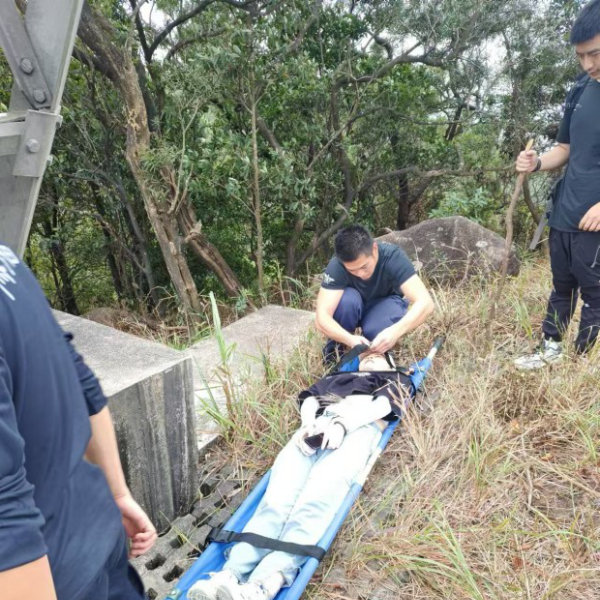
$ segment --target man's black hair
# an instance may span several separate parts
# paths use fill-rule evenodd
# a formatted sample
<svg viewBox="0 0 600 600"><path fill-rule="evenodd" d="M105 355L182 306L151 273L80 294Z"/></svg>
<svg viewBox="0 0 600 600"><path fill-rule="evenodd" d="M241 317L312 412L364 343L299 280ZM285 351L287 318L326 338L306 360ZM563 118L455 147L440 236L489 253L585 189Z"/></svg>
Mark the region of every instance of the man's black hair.
<svg viewBox="0 0 600 600"><path fill-rule="evenodd" d="M356 260L362 255L371 256L374 241L369 231L364 227L360 225L354 225L341 229L337 234L335 240L335 253L338 259L343 262L352 262Z"/></svg>
<svg viewBox="0 0 600 600"><path fill-rule="evenodd" d="M570 39L571 44L575 45L587 42L600 34L600 0L593 0L586 4L579 14L571 30Z"/></svg>

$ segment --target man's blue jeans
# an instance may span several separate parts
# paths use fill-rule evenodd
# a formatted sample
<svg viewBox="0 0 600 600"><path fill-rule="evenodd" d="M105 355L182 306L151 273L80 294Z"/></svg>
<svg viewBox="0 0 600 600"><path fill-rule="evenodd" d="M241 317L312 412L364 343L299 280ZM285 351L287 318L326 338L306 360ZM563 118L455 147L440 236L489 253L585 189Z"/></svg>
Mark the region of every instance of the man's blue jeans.
<svg viewBox="0 0 600 600"><path fill-rule="evenodd" d="M348 434L338 450L319 450L309 458L300 451L293 439L280 452L273 466L269 484L262 499L244 531L256 533L267 537L304 545L316 545L323 536L354 481L362 472L381 437L381 431L374 423ZM306 557L258 548L242 542L234 545L223 568L231 570L240 580L262 581L274 573L282 572L288 586L293 582L298 568L306 561Z"/></svg>
<svg viewBox="0 0 600 600"><path fill-rule="evenodd" d="M333 316L334 320L347 331L353 334L357 328L361 327L363 336L371 341L383 330L396 323L404 317L408 309L408 302L398 295L394 295L377 299L365 304L359 292L353 288L346 288L338 306ZM325 346L324 351L325 362L333 362L337 360L336 354L341 357L344 351L340 344L330 339Z"/></svg>

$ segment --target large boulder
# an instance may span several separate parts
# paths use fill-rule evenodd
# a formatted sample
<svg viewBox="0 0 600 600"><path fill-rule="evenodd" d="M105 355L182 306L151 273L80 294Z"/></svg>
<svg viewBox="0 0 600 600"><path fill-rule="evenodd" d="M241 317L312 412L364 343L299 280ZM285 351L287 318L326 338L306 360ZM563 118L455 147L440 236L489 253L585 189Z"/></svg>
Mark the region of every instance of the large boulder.
<svg viewBox="0 0 600 600"><path fill-rule="evenodd" d="M464 217L458 216L427 220L404 231L392 232L376 239L378 241L388 242L400 246L410 257L418 271L422 271L430 279L445 283L464 280L474 275L487 275L500 271L504 255L505 240L495 233ZM515 275L519 274L520 262L513 247L509 260L508 275Z"/></svg>

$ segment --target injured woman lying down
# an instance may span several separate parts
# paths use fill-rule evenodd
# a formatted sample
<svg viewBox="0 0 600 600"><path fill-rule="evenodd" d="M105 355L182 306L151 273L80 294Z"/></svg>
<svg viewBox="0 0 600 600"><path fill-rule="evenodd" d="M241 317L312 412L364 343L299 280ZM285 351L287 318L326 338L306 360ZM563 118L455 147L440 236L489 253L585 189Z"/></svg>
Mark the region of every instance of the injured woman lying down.
<svg viewBox="0 0 600 600"><path fill-rule="evenodd" d="M264 537L305 546L315 546L325 533L336 512L356 478L361 475L387 424L402 414L409 396L409 379L405 373L390 369L387 357L381 354L368 354L361 360L358 372L337 372L323 378L299 395L302 425L275 460L267 489L254 514L244 529L244 533L250 532ZM272 600L283 586L290 586L307 557L278 550L260 548L245 542L239 542L232 546L223 570L195 583L186 596L191 600Z"/></svg>

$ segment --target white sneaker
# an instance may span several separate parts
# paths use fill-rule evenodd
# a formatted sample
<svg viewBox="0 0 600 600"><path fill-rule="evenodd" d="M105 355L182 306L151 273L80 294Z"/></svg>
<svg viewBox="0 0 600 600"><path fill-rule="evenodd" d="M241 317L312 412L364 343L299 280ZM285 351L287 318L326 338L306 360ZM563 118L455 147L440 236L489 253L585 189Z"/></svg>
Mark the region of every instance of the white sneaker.
<svg viewBox="0 0 600 600"><path fill-rule="evenodd" d="M532 354L523 356L513 361L516 368L523 370L534 370L542 368L553 363L559 362L564 358L563 343L555 341L551 339L544 339L538 350Z"/></svg>
<svg viewBox="0 0 600 600"><path fill-rule="evenodd" d="M190 589L187 593L188 600L217 600L219 591L224 586L226 587L235 585L241 587L237 578L229 569L211 574L209 579L197 581Z"/></svg>
<svg viewBox="0 0 600 600"><path fill-rule="evenodd" d="M235 583L220 585L217 594L217 600L273 600L275 595L271 594L264 586L257 582L251 582L242 584Z"/></svg>

